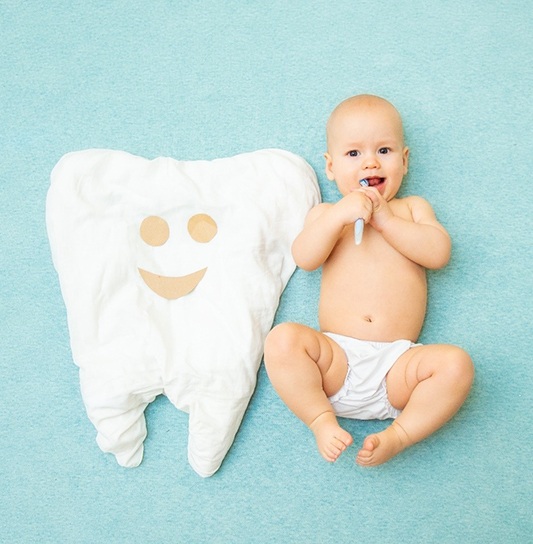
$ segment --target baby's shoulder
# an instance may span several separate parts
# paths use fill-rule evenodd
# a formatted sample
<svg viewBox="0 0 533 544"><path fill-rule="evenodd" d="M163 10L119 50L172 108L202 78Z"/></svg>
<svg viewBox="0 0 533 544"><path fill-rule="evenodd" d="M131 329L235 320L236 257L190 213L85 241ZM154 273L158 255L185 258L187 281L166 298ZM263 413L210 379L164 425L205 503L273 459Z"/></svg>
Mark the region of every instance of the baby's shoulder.
<svg viewBox="0 0 533 544"><path fill-rule="evenodd" d="M388 204L392 204L394 214L405 218L409 218L417 223L421 219L429 217L433 217L434 213L431 205L425 198L415 195L412 195L401 198L394 199Z"/></svg>
<svg viewBox="0 0 533 544"><path fill-rule="evenodd" d="M414 195L404 197L400 198L394 198L389 204L395 208L399 210L407 210L412 211L421 208L426 208L431 206L427 200L420 196Z"/></svg>
<svg viewBox="0 0 533 544"><path fill-rule="evenodd" d="M323 202L313 207L308 213L306 220L312 220L317 218L318 217L328 209L332 207L334 205L331 203L327 203Z"/></svg>
<svg viewBox="0 0 533 544"><path fill-rule="evenodd" d="M427 200L420 196L416 195L411 195L400 198L395 198L389 203L393 203L398 206L410 207L419 205L423 205L428 204Z"/></svg>

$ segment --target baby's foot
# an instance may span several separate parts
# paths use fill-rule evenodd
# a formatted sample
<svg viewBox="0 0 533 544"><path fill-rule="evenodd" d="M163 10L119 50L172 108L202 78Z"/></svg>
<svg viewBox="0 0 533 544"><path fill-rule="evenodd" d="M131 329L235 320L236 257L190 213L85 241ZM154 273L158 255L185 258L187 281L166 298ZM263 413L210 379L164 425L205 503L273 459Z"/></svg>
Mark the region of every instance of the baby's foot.
<svg viewBox="0 0 533 544"><path fill-rule="evenodd" d="M383 431L379 433L370 435L365 438L363 445L356 458L356 462L360 465L365 466L375 466L384 463L405 449L408 445L407 434L403 439L404 433L402 428L397 429L394 423Z"/></svg>
<svg viewBox="0 0 533 544"><path fill-rule="evenodd" d="M327 461L334 462L346 448L352 444L353 440L350 434L339 426L335 414L329 411L321 414L310 424L310 428L314 433L319 452Z"/></svg>

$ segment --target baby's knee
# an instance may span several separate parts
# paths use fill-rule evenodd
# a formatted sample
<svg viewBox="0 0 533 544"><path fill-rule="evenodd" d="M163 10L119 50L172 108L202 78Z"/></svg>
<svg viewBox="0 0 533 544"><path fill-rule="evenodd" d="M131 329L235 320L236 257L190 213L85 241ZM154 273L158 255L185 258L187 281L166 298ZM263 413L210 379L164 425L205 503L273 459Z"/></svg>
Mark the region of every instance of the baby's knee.
<svg viewBox="0 0 533 544"><path fill-rule="evenodd" d="M264 350L265 364L269 364L273 361L275 361L294 350L297 342L300 335L298 330L299 326L294 323L281 323L273 328L267 336L265 342Z"/></svg>
<svg viewBox="0 0 533 544"><path fill-rule="evenodd" d="M446 363L444 367L449 379L451 380L459 386L463 386L469 389L474 379L474 366L470 356L464 349L454 346L449 346L446 356Z"/></svg>

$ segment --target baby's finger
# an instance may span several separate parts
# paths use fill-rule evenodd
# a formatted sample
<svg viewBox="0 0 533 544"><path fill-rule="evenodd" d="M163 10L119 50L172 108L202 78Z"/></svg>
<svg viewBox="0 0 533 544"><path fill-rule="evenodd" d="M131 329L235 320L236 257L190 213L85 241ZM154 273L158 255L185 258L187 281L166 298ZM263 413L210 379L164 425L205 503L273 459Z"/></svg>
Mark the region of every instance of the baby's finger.
<svg viewBox="0 0 533 544"><path fill-rule="evenodd" d="M384 199L380 192L375 188L371 187L366 187L368 188L362 188L361 191L364 192L368 199L372 202L373 206L374 207L375 207L380 205Z"/></svg>

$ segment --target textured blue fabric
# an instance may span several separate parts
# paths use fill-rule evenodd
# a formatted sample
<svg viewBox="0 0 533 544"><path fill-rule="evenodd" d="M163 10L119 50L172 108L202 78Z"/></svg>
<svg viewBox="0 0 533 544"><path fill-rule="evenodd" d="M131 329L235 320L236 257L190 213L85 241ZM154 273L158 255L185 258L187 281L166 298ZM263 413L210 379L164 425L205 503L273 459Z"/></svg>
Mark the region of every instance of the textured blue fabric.
<svg viewBox="0 0 533 544"><path fill-rule="evenodd" d="M532 39L531 5L527 0L442 1L405 0L226 2L153 0L61 2L4 0L0 2L0 271L0 482L0 541L22 543L127 543L131 542L290 543L368 542L393 543L526 543L532 537L531 416L533 381L531 360L532 226L531 140ZM454 239L454 255L448 268L430 274L430 305L421 341L458 343L471 353L477 368L476 384L465 406L448 426L383 466L363 470L352 462L363 436L383 427L387 422L342 421L356 442L333 466L321 460L311 435L277 398L262 367L256 391L234 444L218 474L205 481L186 464L187 418L162 397L147 408L148 436L142 466L125 470L98 449L81 401L76 368L71 359L65 310L52 264L44 222L44 206L51 168L68 151L96 147L119 149L150 158L165 155L181 159L209 159L275 146L302 155L317 171L325 201L336 199L336 192L323 173L324 125L331 109L344 97L365 91L389 98L403 114L412 163L401 194L419 194L429 199ZM276 321L296 320L315 326L319 273L296 272L281 301Z"/></svg>

